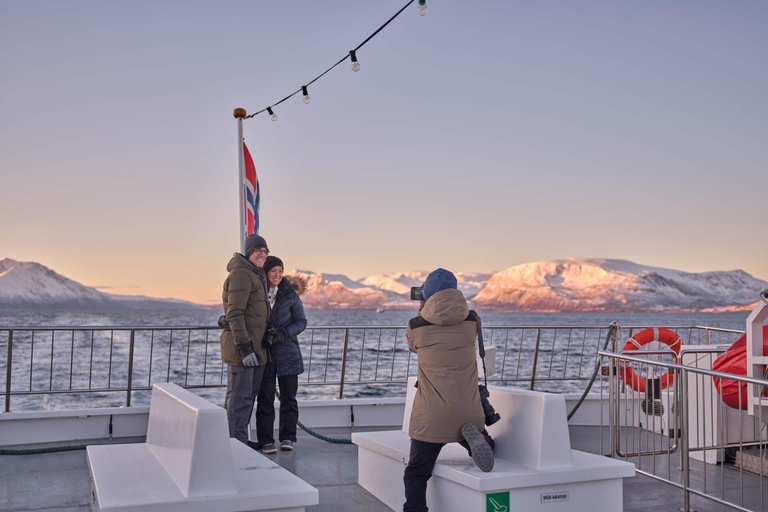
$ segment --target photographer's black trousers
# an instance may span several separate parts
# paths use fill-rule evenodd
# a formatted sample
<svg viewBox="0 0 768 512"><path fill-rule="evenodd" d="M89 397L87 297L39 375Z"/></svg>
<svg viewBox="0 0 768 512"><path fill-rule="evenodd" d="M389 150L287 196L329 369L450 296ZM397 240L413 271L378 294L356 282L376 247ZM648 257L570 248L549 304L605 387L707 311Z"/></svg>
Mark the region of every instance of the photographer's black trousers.
<svg viewBox="0 0 768 512"><path fill-rule="evenodd" d="M256 412L258 445L263 446L269 444L274 444L274 426L275 414L274 403L276 392L276 384L279 384L280 398L279 441L289 441L296 442L297 423L299 415L298 404L296 398L298 387L298 376L283 376L277 377L273 375L269 376L264 375L257 401Z"/></svg>
<svg viewBox="0 0 768 512"><path fill-rule="evenodd" d="M409 461L404 473L405 500L403 512L428 512L426 498L427 482L431 477L438 456L445 443L430 443L411 439ZM459 443L469 451L469 446L464 440Z"/></svg>

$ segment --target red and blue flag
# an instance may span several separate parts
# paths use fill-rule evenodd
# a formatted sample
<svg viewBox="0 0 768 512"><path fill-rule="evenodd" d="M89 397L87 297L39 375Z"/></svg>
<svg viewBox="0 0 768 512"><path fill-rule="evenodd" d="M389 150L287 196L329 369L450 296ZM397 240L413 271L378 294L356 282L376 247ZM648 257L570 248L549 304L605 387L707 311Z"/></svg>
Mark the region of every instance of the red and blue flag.
<svg viewBox="0 0 768 512"><path fill-rule="evenodd" d="M243 141L245 169L244 192L244 202L245 216L244 214L245 225L241 227L245 230L245 236L253 234L258 234L259 228L259 217L260 197L259 184L255 166L247 147Z"/></svg>

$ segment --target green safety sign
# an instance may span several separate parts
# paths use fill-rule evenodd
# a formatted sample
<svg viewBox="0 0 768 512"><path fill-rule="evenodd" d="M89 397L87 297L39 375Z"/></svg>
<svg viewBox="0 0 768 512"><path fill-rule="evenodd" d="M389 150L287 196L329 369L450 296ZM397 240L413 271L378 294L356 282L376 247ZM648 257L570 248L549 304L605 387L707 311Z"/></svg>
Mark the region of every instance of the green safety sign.
<svg viewBox="0 0 768 512"><path fill-rule="evenodd" d="M510 494L509 491L503 492L490 494L486 494L486 512L508 512L510 509Z"/></svg>

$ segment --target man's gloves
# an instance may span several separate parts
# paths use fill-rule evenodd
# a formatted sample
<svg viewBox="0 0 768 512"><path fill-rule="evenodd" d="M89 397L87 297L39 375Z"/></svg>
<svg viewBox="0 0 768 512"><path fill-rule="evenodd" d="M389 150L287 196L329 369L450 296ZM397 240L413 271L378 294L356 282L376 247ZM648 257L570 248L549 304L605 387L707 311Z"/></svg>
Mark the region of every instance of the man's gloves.
<svg viewBox="0 0 768 512"><path fill-rule="evenodd" d="M249 342L241 344L238 344L237 347L241 355L243 364L247 367L255 367L259 365L258 359L256 355L253 350L252 344Z"/></svg>
<svg viewBox="0 0 768 512"><path fill-rule="evenodd" d="M218 320L218 326L221 328L225 330L229 330L229 323L225 315L221 315Z"/></svg>

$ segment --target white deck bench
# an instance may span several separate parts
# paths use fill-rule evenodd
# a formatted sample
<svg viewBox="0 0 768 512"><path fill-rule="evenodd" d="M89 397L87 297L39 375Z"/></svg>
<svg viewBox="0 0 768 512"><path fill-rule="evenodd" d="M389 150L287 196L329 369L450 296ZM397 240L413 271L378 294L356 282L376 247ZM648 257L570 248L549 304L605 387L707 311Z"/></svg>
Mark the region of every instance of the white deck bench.
<svg viewBox="0 0 768 512"><path fill-rule="evenodd" d="M634 464L571 449L564 396L509 388L490 387L491 402L502 419L488 429L495 440L495 466L492 472L484 473L476 467L464 448L455 443L446 445L442 450L428 485L427 502L431 510L446 512L566 511L571 512L621 511L623 507L623 478L635 476ZM407 433L415 390L415 377L409 380L402 431L352 433L352 441L358 446L359 484L394 510L402 510L404 499L403 472L409 457L410 439Z"/></svg>
<svg viewBox="0 0 768 512"><path fill-rule="evenodd" d="M134 444L88 446L87 456L92 482L92 510L123 512L134 511L192 512L201 511L261 511L304 512L306 506L319 504L319 496L317 490L274 462L229 436L225 410L174 384L166 383L153 386L146 443Z"/></svg>

